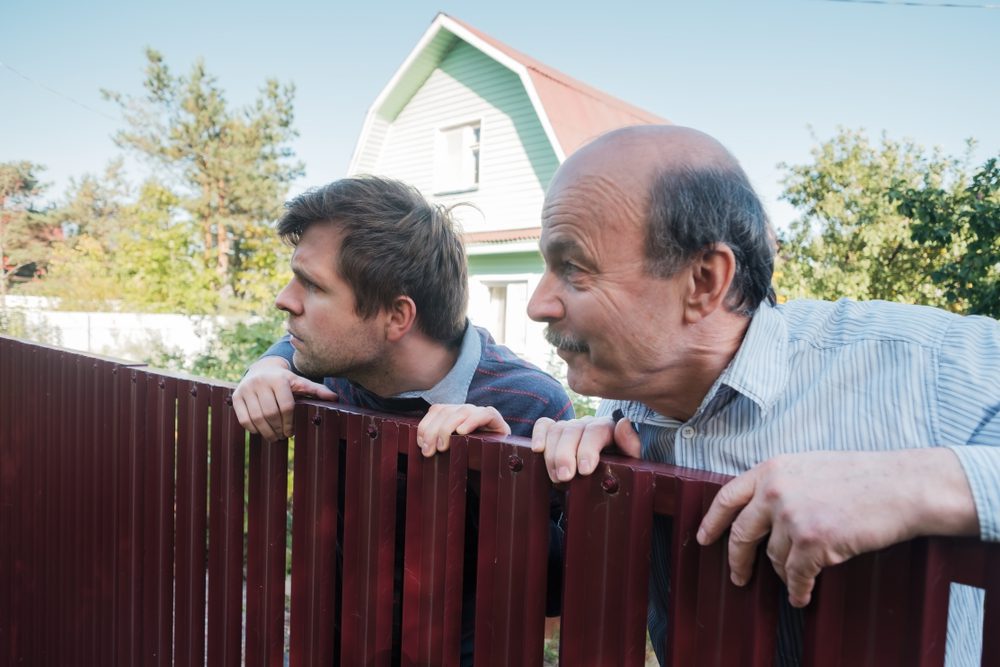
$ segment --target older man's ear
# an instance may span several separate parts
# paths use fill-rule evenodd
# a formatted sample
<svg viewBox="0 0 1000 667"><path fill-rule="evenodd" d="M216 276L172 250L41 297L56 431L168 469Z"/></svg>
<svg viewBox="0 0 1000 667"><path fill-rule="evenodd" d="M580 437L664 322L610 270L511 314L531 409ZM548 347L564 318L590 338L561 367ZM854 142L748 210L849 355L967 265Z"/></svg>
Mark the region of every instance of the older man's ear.
<svg viewBox="0 0 1000 667"><path fill-rule="evenodd" d="M707 248L697 255L684 270L689 272L687 285L688 291L685 301L685 318L688 323L695 323L705 318L724 304L736 271L736 262L734 254L730 247L720 243Z"/></svg>

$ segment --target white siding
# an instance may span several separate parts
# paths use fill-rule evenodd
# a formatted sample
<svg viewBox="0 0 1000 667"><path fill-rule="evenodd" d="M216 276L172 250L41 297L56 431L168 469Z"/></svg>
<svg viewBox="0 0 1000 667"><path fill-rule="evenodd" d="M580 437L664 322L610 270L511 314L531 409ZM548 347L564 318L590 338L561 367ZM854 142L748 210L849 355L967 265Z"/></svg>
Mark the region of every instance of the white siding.
<svg viewBox="0 0 1000 667"><path fill-rule="evenodd" d="M388 121L380 117L376 116L373 120L365 140L365 144L361 148L356 168L356 172L360 174L367 174L374 173L377 167L380 150L384 144L384 140L390 125Z"/></svg>
<svg viewBox="0 0 1000 667"><path fill-rule="evenodd" d="M372 171L411 183L435 200L445 204L473 202L482 212L456 210L466 232L538 226L544 190L559 163L518 76L464 41L459 41L401 111L386 133L384 143L371 136L366 147L383 144ZM480 184L477 190L434 197L434 134L442 128L476 120L481 122ZM369 164L367 153L361 163Z"/></svg>

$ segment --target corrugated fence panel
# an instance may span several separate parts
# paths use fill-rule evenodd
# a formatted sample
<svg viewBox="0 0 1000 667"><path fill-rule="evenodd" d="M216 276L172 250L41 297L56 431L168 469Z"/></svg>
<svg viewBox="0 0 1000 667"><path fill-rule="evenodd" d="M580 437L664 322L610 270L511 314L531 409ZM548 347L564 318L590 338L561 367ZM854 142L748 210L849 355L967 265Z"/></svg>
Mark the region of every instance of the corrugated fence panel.
<svg viewBox="0 0 1000 667"><path fill-rule="evenodd" d="M672 521L671 549L672 553L671 590L667 651L674 666L687 664L691 656L697 656L702 665L770 665L773 659L777 616L777 586L766 558L756 558L754 575L747 587L737 587L731 584L725 539L707 547L698 546L695 536L700 522L725 478L693 479L677 476L675 490L675 511Z"/></svg>
<svg viewBox="0 0 1000 667"><path fill-rule="evenodd" d="M209 521L210 529L208 587L208 665L215 667L237 667L241 662L242 615L244 484L245 444L246 434L236 419L231 407L231 389L213 386L211 400L210 495Z"/></svg>
<svg viewBox="0 0 1000 667"><path fill-rule="evenodd" d="M397 460L397 441L400 425L366 416L352 415L344 417L347 443L345 483L343 544L343 571L350 574L343 577L341 624L341 663L347 665L390 665L393 641L394 575L396 532L396 506L398 479Z"/></svg>
<svg viewBox="0 0 1000 667"><path fill-rule="evenodd" d="M145 404L136 404L136 421L145 420L145 441L137 444L137 451L143 449L138 468L139 475L135 488L144 505L139 528L142 533L140 570L142 581L141 604L141 664L171 666L173 647L174 501L175 436L176 430L176 380L145 371L135 371L138 383L145 383Z"/></svg>
<svg viewBox="0 0 1000 667"><path fill-rule="evenodd" d="M295 413L295 480L293 491L292 593L291 598L290 659L292 667L333 664L335 653L335 611L338 588L337 583L336 545L338 526L339 459L341 424L340 413L299 404Z"/></svg>
<svg viewBox="0 0 1000 667"><path fill-rule="evenodd" d="M522 445L492 442L487 444L477 440L471 445L481 450L480 513L476 600L475 659L477 667L515 665L529 666L542 664L547 564L549 556L549 516L550 486L543 458L530 455L530 450Z"/></svg>
<svg viewBox="0 0 1000 667"><path fill-rule="evenodd" d="M207 555L207 507L209 406L211 387L191 380L184 380L178 384L178 430L176 492L177 496L176 517L176 579L175 664L179 667L197 667L205 664L205 622Z"/></svg>
<svg viewBox="0 0 1000 667"><path fill-rule="evenodd" d="M15 585L15 565L18 553L16 545L20 538L17 529L18 522L15 504L18 492L18 479L21 473L21 453L16 443L20 436L20 421L15 414L15 398L19 392L3 391L0 395L0 666L5 667L12 665L18 648L16 615L19 611ZM0 377L3 383L13 383L20 387L21 376L18 363L21 358L13 352L15 342L0 338Z"/></svg>
<svg viewBox="0 0 1000 667"><path fill-rule="evenodd" d="M272 443L265 443L255 434L250 439L248 518L246 636L246 666L279 666L283 665L284 645L284 598L287 500L288 440L282 440Z"/></svg>
<svg viewBox="0 0 1000 667"><path fill-rule="evenodd" d="M402 665L458 665L460 652L462 596L465 536L466 491L468 482L468 447L466 438L452 436L450 450L425 460L417 449L415 427L406 431L405 448L408 455L403 596Z"/></svg>
<svg viewBox="0 0 1000 667"><path fill-rule="evenodd" d="M650 470L637 469L627 464L602 463L591 476L573 479L567 491L567 527L563 610L560 643L560 664L586 666L643 665L645 661L646 608L651 528L653 513L653 474Z"/></svg>

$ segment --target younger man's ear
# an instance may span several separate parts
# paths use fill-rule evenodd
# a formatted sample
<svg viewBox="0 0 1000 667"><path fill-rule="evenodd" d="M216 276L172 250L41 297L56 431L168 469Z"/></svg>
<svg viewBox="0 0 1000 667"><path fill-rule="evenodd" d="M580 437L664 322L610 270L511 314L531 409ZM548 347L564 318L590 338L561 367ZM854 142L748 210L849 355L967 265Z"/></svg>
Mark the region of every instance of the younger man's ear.
<svg viewBox="0 0 1000 667"><path fill-rule="evenodd" d="M416 316L416 306L411 297L401 295L396 298L386 313L385 329L386 333L386 339L391 342L397 341L407 334L415 324Z"/></svg>
<svg viewBox="0 0 1000 667"><path fill-rule="evenodd" d="M734 278L736 266L735 255L727 244L719 243L704 249L692 260L688 268L690 272L689 288L685 302L685 321L693 323L705 318L717 309L724 306L724 302Z"/></svg>

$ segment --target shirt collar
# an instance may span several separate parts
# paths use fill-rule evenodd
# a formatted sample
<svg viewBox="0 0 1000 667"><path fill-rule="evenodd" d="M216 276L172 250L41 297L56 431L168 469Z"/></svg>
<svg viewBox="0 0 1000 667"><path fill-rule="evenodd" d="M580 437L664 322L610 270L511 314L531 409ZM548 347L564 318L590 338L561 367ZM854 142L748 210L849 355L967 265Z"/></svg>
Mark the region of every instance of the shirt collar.
<svg viewBox="0 0 1000 667"><path fill-rule="evenodd" d="M482 345L477 329L467 321L458 357L455 363L448 373L436 384L427 390L404 392L394 396L400 398L422 398L429 404L462 404L467 402L467 395L475 372L478 367L482 354Z"/></svg>
<svg viewBox="0 0 1000 667"><path fill-rule="evenodd" d="M751 399L765 413L770 409L780 396L788 380L789 371L787 326L779 309L763 302L754 314L739 350L706 397L706 401L716 393L720 385L726 385Z"/></svg>

